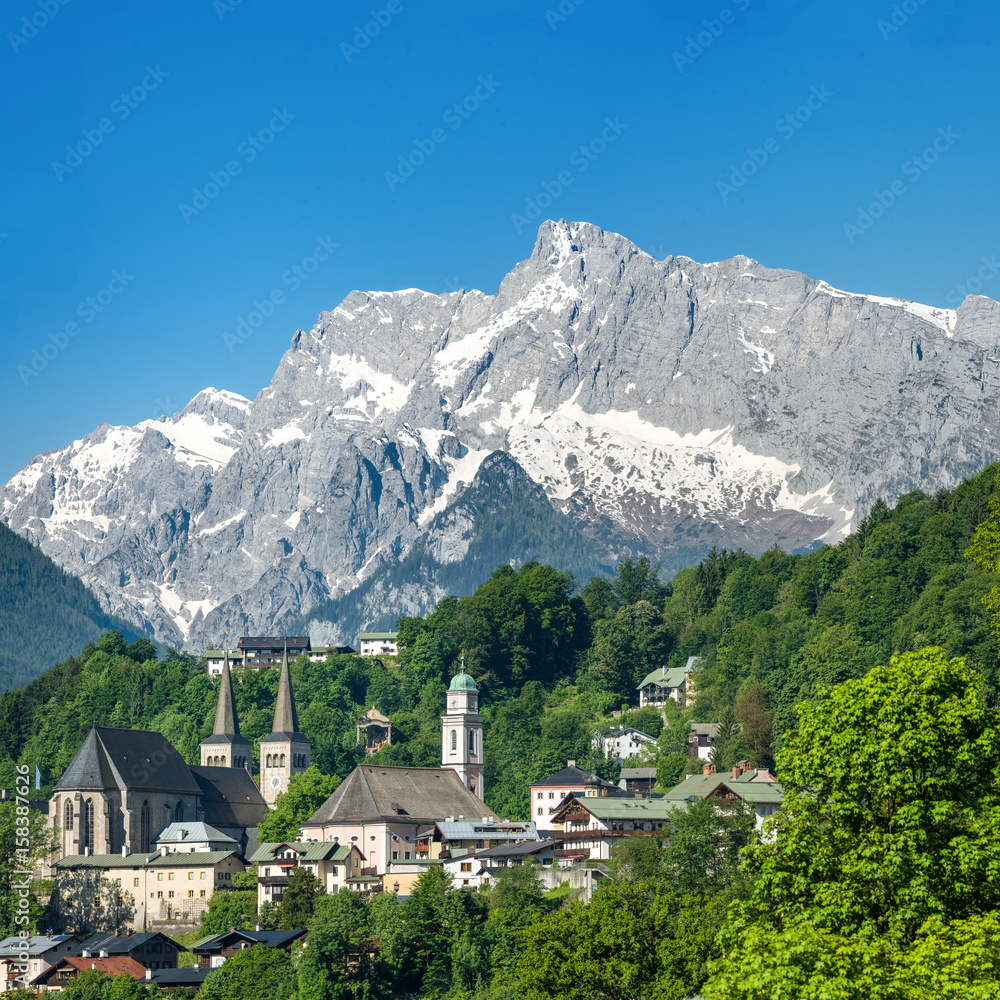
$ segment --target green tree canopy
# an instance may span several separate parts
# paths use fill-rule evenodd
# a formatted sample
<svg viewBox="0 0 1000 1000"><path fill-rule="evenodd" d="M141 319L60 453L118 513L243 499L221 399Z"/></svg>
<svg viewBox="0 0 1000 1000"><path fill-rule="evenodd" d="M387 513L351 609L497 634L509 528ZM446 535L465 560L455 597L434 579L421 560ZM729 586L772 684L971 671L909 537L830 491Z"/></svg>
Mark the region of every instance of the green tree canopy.
<svg viewBox="0 0 1000 1000"><path fill-rule="evenodd" d="M287 791L278 796L275 806L258 826L258 831L261 842L275 843L293 839L298 836L300 824L309 818L324 803L340 784L340 778L322 774L316 766L312 765L306 771L291 778Z"/></svg>
<svg viewBox="0 0 1000 1000"><path fill-rule="evenodd" d="M995 846L1000 835L1000 716L984 703L980 674L934 648L892 657L891 664L829 690L823 701L799 706L800 723L777 758L786 797L767 840L749 849L748 872L757 878L751 900L735 907L728 932L729 960L718 967L710 996L790 1000L804 996L845 997L896 997L884 984L902 980L903 957L929 951L928 935L942 932L959 941L1000 906L1000 861ZM846 984L842 993L833 987L839 976Z"/></svg>

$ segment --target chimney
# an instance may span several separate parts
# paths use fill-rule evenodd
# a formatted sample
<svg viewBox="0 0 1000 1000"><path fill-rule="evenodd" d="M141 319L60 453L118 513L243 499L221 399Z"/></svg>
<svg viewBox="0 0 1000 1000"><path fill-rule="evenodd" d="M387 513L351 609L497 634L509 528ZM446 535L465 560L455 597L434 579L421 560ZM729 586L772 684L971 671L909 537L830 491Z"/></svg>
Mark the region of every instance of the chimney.
<svg viewBox="0 0 1000 1000"><path fill-rule="evenodd" d="M127 846L123 845L121 851L122 858L123 857L127 857L128 853L128 851Z"/></svg>
<svg viewBox="0 0 1000 1000"><path fill-rule="evenodd" d="M257 932L261 932L262 930L262 925L258 922L255 926L255 931Z"/></svg>
<svg viewBox="0 0 1000 1000"><path fill-rule="evenodd" d="M742 774L742 769L739 764L732 766L732 778L737 778Z"/></svg>
<svg viewBox="0 0 1000 1000"><path fill-rule="evenodd" d="M120 936L120 930L116 930L115 932L115 936L118 937Z"/></svg>
<svg viewBox="0 0 1000 1000"><path fill-rule="evenodd" d="M148 981L152 979L152 972L151 968L147 968L145 974L145 979Z"/></svg>
<svg viewBox="0 0 1000 1000"><path fill-rule="evenodd" d="M571 768L576 766L576 761L575 759L571 759L567 761L567 766Z"/></svg>
<svg viewBox="0 0 1000 1000"><path fill-rule="evenodd" d="M89 845L84 847L84 856L89 856L90 854L90 849Z"/></svg>
<svg viewBox="0 0 1000 1000"><path fill-rule="evenodd" d="M716 769L714 764L707 764L703 766L703 775L710 775L716 773Z"/></svg>
<svg viewBox="0 0 1000 1000"><path fill-rule="evenodd" d="M107 950L102 948L99 953L99 958L103 959L108 958L108 954Z"/></svg>
<svg viewBox="0 0 1000 1000"><path fill-rule="evenodd" d="M86 958L91 958L91 951L88 949L84 949L81 954L81 957Z"/></svg>
<svg viewBox="0 0 1000 1000"><path fill-rule="evenodd" d="M193 964L193 969L200 969L201 965L199 961L195 961Z"/></svg>

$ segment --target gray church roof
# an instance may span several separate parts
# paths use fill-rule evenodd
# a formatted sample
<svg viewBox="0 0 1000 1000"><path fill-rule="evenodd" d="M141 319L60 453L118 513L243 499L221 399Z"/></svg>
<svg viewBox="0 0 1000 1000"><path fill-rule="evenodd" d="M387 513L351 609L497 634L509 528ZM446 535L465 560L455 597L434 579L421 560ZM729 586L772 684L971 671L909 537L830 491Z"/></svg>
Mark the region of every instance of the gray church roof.
<svg viewBox="0 0 1000 1000"><path fill-rule="evenodd" d="M192 775L191 770L177 751L162 734L150 731L94 727L54 787L53 791L98 791L111 787L125 788L135 791L166 791L184 794L198 794L199 787Z"/></svg>
<svg viewBox="0 0 1000 1000"><path fill-rule="evenodd" d="M225 832L227 827L255 827L267 814L267 804L250 775L243 768L190 766L188 769L201 793L201 800L204 822Z"/></svg>
<svg viewBox="0 0 1000 1000"><path fill-rule="evenodd" d="M355 768L305 825L381 819L398 822L433 822L451 817L457 820L460 816L468 819L497 818L479 798L467 788L453 769L376 766L362 764Z"/></svg>

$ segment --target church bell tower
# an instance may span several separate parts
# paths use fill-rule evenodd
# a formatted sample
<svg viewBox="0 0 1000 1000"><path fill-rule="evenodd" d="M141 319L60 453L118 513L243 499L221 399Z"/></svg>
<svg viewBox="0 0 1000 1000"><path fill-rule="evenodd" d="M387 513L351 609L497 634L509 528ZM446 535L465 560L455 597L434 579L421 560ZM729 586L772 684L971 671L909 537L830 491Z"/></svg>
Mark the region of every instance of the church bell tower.
<svg viewBox="0 0 1000 1000"><path fill-rule="evenodd" d="M449 767L455 770L465 786L483 801L484 794L483 719L478 713L478 694L474 679L464 670L464 655L460 672L453 678L447 694L446 711L442 718L443 729L442 750L442 767Z"/></svg>

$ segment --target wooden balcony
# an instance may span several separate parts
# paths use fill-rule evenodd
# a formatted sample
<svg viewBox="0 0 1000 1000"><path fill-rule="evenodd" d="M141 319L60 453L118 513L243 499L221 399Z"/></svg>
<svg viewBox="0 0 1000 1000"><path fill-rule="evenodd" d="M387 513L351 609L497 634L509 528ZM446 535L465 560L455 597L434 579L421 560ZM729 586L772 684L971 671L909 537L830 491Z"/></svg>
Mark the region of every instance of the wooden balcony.
<svg viewBox="0 0 1000 1000"><path fill-rule="evenodd" d="M581 858L586 859L590 857L590 848L573 848L569 849L558 849L553 852L555 858L559 859L572 858Z"/></svg>

